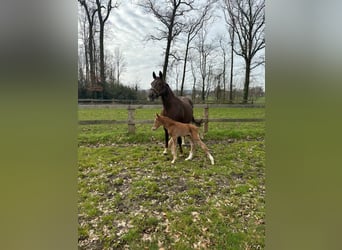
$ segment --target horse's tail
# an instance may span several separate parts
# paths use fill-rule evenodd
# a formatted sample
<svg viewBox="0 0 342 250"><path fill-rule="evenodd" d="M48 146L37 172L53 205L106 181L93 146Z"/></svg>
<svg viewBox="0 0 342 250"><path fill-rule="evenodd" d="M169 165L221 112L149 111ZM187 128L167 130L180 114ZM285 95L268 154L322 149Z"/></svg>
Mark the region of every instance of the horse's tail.
<svg viewBox="0 0 342 250"><path fill-rule="evenodd" d="M192 117L192 122L198 127L200 127L203 122L203 119L197 120L194 119L194 117Z"/></svg>

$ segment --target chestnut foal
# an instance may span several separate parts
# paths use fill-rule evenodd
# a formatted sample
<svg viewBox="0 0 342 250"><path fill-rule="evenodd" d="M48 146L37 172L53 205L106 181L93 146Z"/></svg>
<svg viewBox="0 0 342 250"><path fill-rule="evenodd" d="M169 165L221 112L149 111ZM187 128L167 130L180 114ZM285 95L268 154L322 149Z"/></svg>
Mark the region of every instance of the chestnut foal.
<svg viewBox="0 0 342 250"><path fill-rule="evenodd" d="M165 116L160 115L156 114L155 120L153 125L152 130L156 130L158 128L162 125L168 132L171 137L170 143L172 155L173 155L173 159L171 163L174 163L177 158L176 151L177 137L184 136L190 136L190 142L191 148L189 156L184 160L191 160L193 157L195 143L199 144L208 156L210 160L212 165L214 165L214 160L213 156L209 152L207 147L201 140L198 131L198 127L191 124L183 123L175 121Z"/></svg>

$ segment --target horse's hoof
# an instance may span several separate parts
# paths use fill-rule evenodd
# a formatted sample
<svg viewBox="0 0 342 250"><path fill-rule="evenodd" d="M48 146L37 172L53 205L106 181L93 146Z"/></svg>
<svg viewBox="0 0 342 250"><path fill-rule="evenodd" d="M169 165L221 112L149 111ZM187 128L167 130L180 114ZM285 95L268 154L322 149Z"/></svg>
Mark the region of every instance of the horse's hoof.
<svg viewBox="0 0 342 250"><path fill-rule="evenodd" d="M163 155L167 155L167 150L166 148L163 152Z"/></svg>

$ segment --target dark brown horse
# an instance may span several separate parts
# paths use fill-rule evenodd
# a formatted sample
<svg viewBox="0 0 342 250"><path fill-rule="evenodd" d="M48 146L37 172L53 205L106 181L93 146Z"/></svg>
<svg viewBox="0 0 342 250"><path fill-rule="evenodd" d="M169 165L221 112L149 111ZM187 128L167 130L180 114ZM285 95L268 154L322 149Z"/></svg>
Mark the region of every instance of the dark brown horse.
<svg viewBox="0 0 342 250"><path fill-rule="evenodd" d="M176 121L186 123L194 122L195 124L199 126L201 122L194 121L193 112L193 103L189 98L185 97L179 97L175 96L167 83L163 80L163 76L161 71L159 71L159 77L156 76L155 72L153 72L153 79L154 79L151 83L151 87L148 97L152 101L160 96L162 98L163 108L161 115L168 117ZM166 129L164 127L165 135L165 147L164 154L166 154L168 147L169 135ZM177 140L180 148L180 152L183 153L181 145L181 137L178 137Z"/></svg>

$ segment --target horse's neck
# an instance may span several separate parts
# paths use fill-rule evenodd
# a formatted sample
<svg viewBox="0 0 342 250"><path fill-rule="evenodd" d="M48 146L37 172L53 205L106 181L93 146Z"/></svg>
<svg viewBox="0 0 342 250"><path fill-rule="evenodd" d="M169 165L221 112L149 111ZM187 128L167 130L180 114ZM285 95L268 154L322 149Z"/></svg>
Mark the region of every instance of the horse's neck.
<svg viewBox="0 0 342 250"><path fill-rule="evenodd" d="M171 106L176 98L176 97L173 92L172 92L170 88L168 88L168 90L165 95L162 96L162 98L163 106L167 109Z"/></svg>

